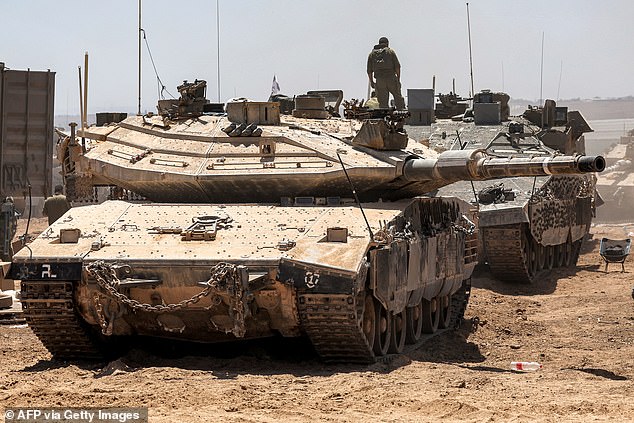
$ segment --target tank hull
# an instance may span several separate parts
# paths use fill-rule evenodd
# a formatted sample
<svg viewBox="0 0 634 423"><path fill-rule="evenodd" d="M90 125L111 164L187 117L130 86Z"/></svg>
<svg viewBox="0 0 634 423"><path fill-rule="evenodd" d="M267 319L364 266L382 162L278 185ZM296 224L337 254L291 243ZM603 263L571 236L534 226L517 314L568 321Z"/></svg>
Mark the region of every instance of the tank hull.
<svg viewBox="0 0 634 423"><path fill-rule="evenodd" d="M135 204L111 200L100 205L73 208L30 245L30 252L23 250L15 256L11 270L13 278L22 280L24 314L30 326L56 358L88 358L108 353L108 341L130 336L147 336L210 343L274 336L308 336L323 359L334 361L369 361L403 346L392 339L391 328L405 337L407 314L431 305L444 311L444 328L461 318L468 295L467 284L475 265L477 242L470 220L474 218L468 204L456 199L416 198L392 203L367 203L363 206L373 234L371 238L358 207L285 207L265 205L211 205ZM409 335L413 343L423 335L420 329Z"/></svg>
<svg viewBox="0 0 634 423"><path fill-rule="evenodd" d="M382 193L388 198L405 198L411 196L409 191L399 195L394 192L412 185L406 181L397 181L399 166L416 151L434 158L435 154L417 141L409 140L406 149L381 152L352 143L355 131L362 125L358 121L346 119L311 120L283 116L279 125L260 124L261 136L230 137L222 130L233 123L226 117L202 115L194 119L182 120L159 126L153 122L164 121L134 116L114 126L86 128L79 134L89 139L87 152L66 155L74 159L74 168L66 175L70 187L68 195L79 198L92 193L92 186L111 185L127 189L152 201L181 203L204 202L238 203L253 202L279 202L282 197L325 196L351 197L350 187L343 166L363 201L376 201ZM421 188L417 194L426 193Z"/></svg>

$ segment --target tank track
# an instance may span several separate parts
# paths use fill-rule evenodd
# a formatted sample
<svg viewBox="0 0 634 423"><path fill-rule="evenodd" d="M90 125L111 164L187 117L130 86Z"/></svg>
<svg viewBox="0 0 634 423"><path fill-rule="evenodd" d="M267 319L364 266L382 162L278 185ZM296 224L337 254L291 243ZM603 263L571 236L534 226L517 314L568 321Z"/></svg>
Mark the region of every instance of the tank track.
<svg viewBox="0 0 634 423"><path fill-rule="evenodd" d="M457 328L461 326L471 293L471 278L463 280L462 284L458 291L453 294L451 300L450 309L452 314L450 327Z"/></svg>
<svg viewBox="0 0 634 423"><path fill-rule="evenodd" d="M376 361L389 362L400 354L391 354L381 357L376 357L366 339L358 322L361 314L360 304L353 295L301 294L298 300L298 308L302 326L310 339L315 349L323 360L327 362L348 363L372 363ZM452 297L450 308L452 314L450 327L446 329L440 329L434 333L423 335L419 341L414 344L407 345L404 352L410 351L417 348L436 336L454 328L459 327L463 319L470 295L471 287L471 279L466 279L461 287Z"/></svg>
<svg viewBox="0 0 634 423"><path fill-rule="evenodd" d="M491 272L496 278L507 281L517 281L528 283L532 280L527 263L527 259L524 253L522 241L523 231L521 224L499 228L487 228L480 231L482 235L488 260L489 267Z"/></svg>
<svg viewBox="0 0 634 423"><path fill-rule="evenodd" d="M325 294L301 294L298 299L298 308L301 324L316 350L323 360L329 362L343 362L370 363L375 361L372 348L368 343L358 322L358 318L360 311L355 296L344 294L335 295Z"/></svg>
<svg viewBox="0 0 634 423"><path fill-rule="evenodd" d="M21 298L23 314L29 326L35 334L49 351L57 359L95 359L104 357L94 343L74 308L73 282L38 282L22 281Z"/></svg>
<svg viewBox="0 0 634 423"><path fill-rule="evenodd" d="M482 235L486 252L489 268L494 277L502 281L526 283L531 283L534 279L537 273L531 273L529 267L529 259L526 255L522 238L524 233L524 228L521 223L516 225L506 225L502 227L480 229ZM572 262L576 265L576 257ZM578 250L574 253L578 256Z"/></svg>

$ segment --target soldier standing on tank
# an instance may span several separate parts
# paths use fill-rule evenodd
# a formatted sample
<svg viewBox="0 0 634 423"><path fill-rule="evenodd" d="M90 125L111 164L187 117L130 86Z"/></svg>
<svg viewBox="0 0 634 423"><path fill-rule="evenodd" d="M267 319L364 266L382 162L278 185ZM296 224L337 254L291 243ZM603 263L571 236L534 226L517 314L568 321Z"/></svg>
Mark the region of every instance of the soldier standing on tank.
<svg viewBox="0 0 634 423"><path fill-rule="evenodd" d="M50 197L45 200L42 213L43 215L48 217L48 224L51 225L69 210L71 206L66 197L63 193L63 185L56 185L54 192L54 196Z"/></svg>
<svg viewBox="0 0 634 423"><path fill-rule="evenodd" d="M389 107L389 93L393 96L396 109L401 110L405 110L405 103L401 91L400 72L401 68L396 53L389 46L389 40L385 37L381 37L378 44L374 46L368 57L367 66L367 72L371 87L375 89L380 107L385 108Z"/></svg>

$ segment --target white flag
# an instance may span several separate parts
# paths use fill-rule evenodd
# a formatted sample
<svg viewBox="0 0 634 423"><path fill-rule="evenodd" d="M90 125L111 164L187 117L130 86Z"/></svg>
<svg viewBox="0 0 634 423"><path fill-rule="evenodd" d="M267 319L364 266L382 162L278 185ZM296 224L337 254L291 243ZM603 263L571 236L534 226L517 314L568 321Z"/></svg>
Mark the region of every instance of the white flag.
<svg viewBox="0 0 634 423"><path fill-rule="evenodd" d="M274 75L272 83L271 96L273 96L279 94L280 90L280 88L275 75Z"/></svg>

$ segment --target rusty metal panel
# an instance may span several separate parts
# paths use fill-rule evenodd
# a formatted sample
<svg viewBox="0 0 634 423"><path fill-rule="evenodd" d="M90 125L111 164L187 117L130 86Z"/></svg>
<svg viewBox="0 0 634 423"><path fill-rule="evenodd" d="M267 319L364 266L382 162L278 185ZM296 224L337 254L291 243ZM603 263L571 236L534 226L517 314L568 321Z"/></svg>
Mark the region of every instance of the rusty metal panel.
<svg viewBox="0 0 634 423"><path fill-rule="evenodd" d="M22 196L26 195L30 184L33 196L49 196L52 192L52 178L54 119L54 85L55 73L50 71L23 71L0 68L0 195Z"/></svg>
<svg viewBox="0 0 634 423"><path fill-rule="evenodd" d="M375 297L387 308L390 300L390 296L389 294L392 290L389 284L390 279L389 276L390 268L389 264L390 252L390 248L381 248L370 251L371 263L371 270L370 286L374 293Z"/></svg>
<svg viewBox="0 0 634 423"><path fill-rule="evenodd" d="M449 276L444 279L440 281L441 287L437 295L440 296L444 296L448 295L453 292L456 292L459 286L461 285L462 279L458 274L453 276Z"/></svg>
<svg viewBox="0 0 634 423"><path fill-rule="evenodd" d="M379 248L370 252L372 265L370 266L373 270L371 274L370 283L376 297L388 310L393 312L401 309L406 306L408 298L407 281L407 273L408 268L407 259L408 246L406 241L394 241L388 248Z"/></svg>
<svg viewBox="0 0 634 423"><path fill-rule="evenodd" d="M446 276L451 276L460 275L462 272L462 266L464 263L464 241L459 238L459 233L454 232L447 234L448 240L446 250L446 255L447 271Z"/></svg>
<svg viewBox="0 0 634 423"><path fill-rule="evenodd" d="M423 240L423 255L425 258L423 269L421 272L421 283L424 285L423 298L430 300L439 294L442 284L442 279L437 278L437 271L438 265L437 261L438 237L432 237Z"/></svg>
<svg viewBox="0 0 634 423"><path fill-rule="evenodd" d="M447 269L448 265L447 261L448 247L448 236L444 233L440 233L435 237L437 241L436 260L436 278L443 279L447 274Z"/></svg>
<svg viewBox="0 0 634 423"><path fill-rule="evenodd" d="M414 306L421 300L424 288L424 281L421 279L424 263L422 243L421 237L417 236L410 241L409 248L408 275L407 273L408 289L411 293L408 300L408 306Z"/></svg>
<svg viewBox="0 0 634 423"><path fill-rule="evenodd" d="M465 271L465 263L466 241L466 237L465 233L461 232L456 232L458 233L454 233L456 253L456 274L460 275L464 275Z"/></svg>
<svg viewBox="0 0 634 423"><path fill-rule="evenodd" d="M391 294L391 300L389 304L388 310L396 313L401 310L406 306L408 297L407 284L407 263L408 243L404 240L397 240L391 244L390 249L390 273L389 271L390 286L393 290Z"/></svg>
<svg viewBox="0 0 634 423"><path fill-rule="evenodd" d="M409 246L409 258L407 278L408 282L408 290L413 291L421 286L419 276L421 273L422 259L421 238L417 236L411 240Z"/></svg>

